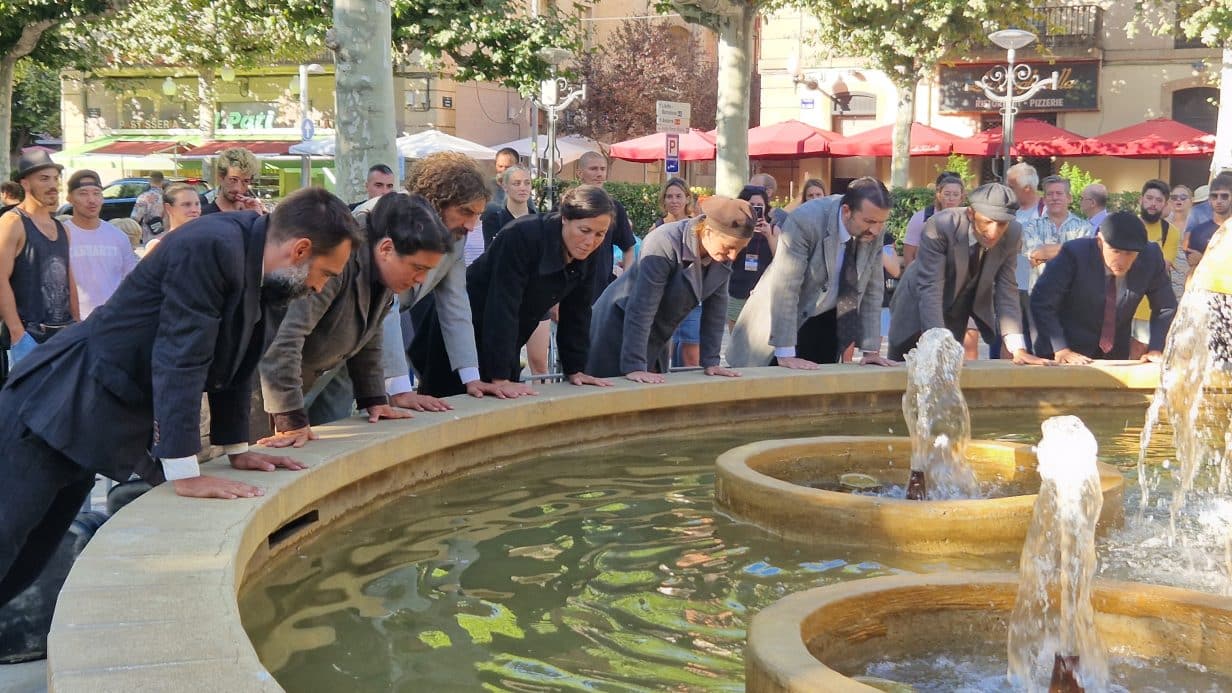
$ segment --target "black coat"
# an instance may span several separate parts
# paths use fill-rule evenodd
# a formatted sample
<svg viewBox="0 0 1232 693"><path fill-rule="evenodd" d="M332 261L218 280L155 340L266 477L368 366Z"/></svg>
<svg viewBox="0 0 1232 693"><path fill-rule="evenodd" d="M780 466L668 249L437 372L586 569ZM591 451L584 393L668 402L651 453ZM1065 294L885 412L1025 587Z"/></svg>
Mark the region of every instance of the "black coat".
<svg viewBox="0 0 1232 693"><path fill-rule="evenodd" d="M508 208L504 199L500 203L494 202L486 206L481 218L482 231L485 242L485 249L491 246L492 242L499 231L516 218ZM537 212L533 204L528 204L528 214L536 214Z"/></svg>
<svg viewBox="0 0 1232 693"><path fill-rule="evenodd" d="M560 303L557 342L565 374L583 372L587 360L591 314L593 275L597 262L597 250L585 260L565 263L560 215L554 213L522 217L504 227L484 254L471 265L467 273L467 285L479 354L480 371L485 382L497 379L518 380L519 351L550 308Z"/></svg>
<svg viewBox="0 0 1232 693"><path fill-rule="evenodd" d="M1031 295L1031 311L1038 330L1035 351L1037 355L1050 357L1063 347L1092 358L1126 359L1129 355L1129 344L1133 315L1144 295L1152 308L1150 350L1161 350L1178 304L1159 245L1151 242L1138 256L1124 279L1124 290L1118 295L1113 350L1105 356L1100 353L1099 342L1103 325L1106 285L1106 271L1101 251L1095 238L1082 238L1065 243L1057 256L1048 262Z"/></svg>
<svg viewBox="0 0 1232 693"><path fill-rule="evenodd" d="M264 346L265 328L259 290L268 217L249 212L210 214L173 232L128 275L110 299L81 323L67 329L21 361L0 396L0 425L14 425L15 418L81 467L123 481L134 471L156 484L163 480L161 466L149 457L171 458L195 455L200 449L201 392L208 393L211 416L211 440L218 445L247 442L250 401L254 374Z"/></svg>

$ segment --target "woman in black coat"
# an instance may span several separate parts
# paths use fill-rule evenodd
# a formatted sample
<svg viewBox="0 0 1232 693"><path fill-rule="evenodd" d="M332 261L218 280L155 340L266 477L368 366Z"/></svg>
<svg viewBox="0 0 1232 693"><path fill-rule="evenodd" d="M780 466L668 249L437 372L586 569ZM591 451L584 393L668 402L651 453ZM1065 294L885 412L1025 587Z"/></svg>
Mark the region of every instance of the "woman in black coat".
<svg viewBox="0 0 1232 693"><path fill-rule="evenodd" d="M614 204L605 191L597 186L581 185L563 195L559 212L527 216L507 224L480 258L467 270L467 283L478 350L480 375L485 381L500 384L521 380L520 351L547 311L559 303L557 341L564 373L572 385L610 386L609 382L583 373L588 356L593 280L597 260L592 253L600 248L614 216ZM447 358L442 343L432 345L439 358ZM455 392L445 394L460 394L464 390L459 382Z"/></svg>

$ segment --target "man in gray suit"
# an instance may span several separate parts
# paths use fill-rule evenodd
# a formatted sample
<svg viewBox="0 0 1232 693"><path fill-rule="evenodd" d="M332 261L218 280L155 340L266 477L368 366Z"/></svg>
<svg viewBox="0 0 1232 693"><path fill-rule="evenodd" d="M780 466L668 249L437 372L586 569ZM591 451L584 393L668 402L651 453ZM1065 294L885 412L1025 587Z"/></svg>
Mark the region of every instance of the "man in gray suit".
<svg viewBox="0 0 1232 693"><path fill-rule="evenodd" d="M1018 204L1012 188L991 182L970 193L968 206L938 212L928 222L923 233L917 259L904 274L891 303L890 358L900 359L913 348L923 332L936 327L948 328L961 343L969 320L973 318L984 339L991 344L997 340L998 329L1015 364L1052 365L1051 361L1033 356L1027 350L1023 331L1015 272L1023 232L1015 217Z"/></svg>
<svg viewBox="0 0 1232 693"><path fill-rule="evenodd" d="M781 233L775 260L752 293L733 329L727 359L733 367L776 365L794 369L816 369L820 363L837 363L852 343L864 350L863 364L896 365L880 355L880 316L884 287L881 265L881 232L892 208L890 194L881 182L868 176L853 181L845 194L807 202L789 215Z"/></svg>

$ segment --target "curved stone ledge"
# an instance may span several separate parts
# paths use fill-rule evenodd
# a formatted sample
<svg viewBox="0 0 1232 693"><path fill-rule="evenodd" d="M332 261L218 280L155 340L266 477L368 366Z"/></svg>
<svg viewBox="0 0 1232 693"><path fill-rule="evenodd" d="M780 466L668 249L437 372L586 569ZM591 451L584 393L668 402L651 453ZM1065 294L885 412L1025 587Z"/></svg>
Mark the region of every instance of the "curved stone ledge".
<svg viewBox="0 0 1232 693"><path fill-rule="evenodd" d="M749 369L739 380L678 373L665 385L641 386L623 381L604 389L555 385L539 387L540 396L511 402L462 397L452 400L456 410L447 414L418 414L414 420L370 425L358 418L316 429L322 439L294 454L311 468L303 472L241 473L216 460L202 471L264 486L265 497L250 500L208 501L177 498L168 486L153 489L107 522L79 559L63 589L49 639L49 688L58 693L128 693L132 691L174 691L181 693L272 691L282 690L260 662L242 626L236 596L243 582L277 554L347 513L414 486L479 468L491 469L552 450L614 441L631 433L672 431L751 420L777 421L801 413L813 415L899 411L905 370L836 365L809 374L773 368ZM1076 368L1030 368L983 362L965 366L962 378L968 402L982 408L1036 408L1048 415L1063 407L1102 405L1144 406L1157 383L1158 367L1115 364Z"/></svg>
<svg viewBox="0 0 1232 693"><path fill-rule="evenodd" d="M1040 481L1035 471L1037 461L1031 445L989 441L971 441L966 455L979 481L1011 483L1026 493L979 499L919 501L818 489L805 484L823 478L835 479L844 472L862 472L905 488L910 471L911 439L886 436L852 437L824 437L761 441L737 447L720 455L716 463L715 502L724 513L784 538L798 542L882 549L932 555L994 555L1020 552L1030 524ZM1099 530L1122 524L1124 478L1115 467L1098 462L1104 500Z"/></svg>
<svg viewBox="0 0 1232 693"><path fill-rule="evenodd" d="M836 584L790 595L757 613L750 625L745 653L746 689L753 693L795 692L874 693L877 689L851 679L874 660L902 658L924 652L988 651L988 647L1004 649L1008 618L1016 597L1019 576L1009 573L942 573L882 577ZM1190 590L1100 579L1093 590L1096 626L1106 648L1139 656L1192 662L1222 673L1232 673L1232 599Z"/></svg>

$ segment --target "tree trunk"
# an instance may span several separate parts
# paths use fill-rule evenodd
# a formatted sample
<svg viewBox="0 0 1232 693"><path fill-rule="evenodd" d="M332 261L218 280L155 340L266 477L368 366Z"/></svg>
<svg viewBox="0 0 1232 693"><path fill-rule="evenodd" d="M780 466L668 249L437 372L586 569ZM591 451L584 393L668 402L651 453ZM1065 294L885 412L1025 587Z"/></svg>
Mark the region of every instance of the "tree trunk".
<svg viewBox="0 0 1232 693"><path fill-rule="evenodd" d="M0 180L9 180L12 154L11 150L12 130L12 101L16 60L6 56L0 60Z"/></svg>
<svg viewBox="0 0 1232 693"><path fill-rule="evenodd" d="M898 94L897 111L893 136L893 155L891 165L890 188L905 188L908 184L909 174L911 126L914 121L914 103L916 82L914 80L907 82L895 82Z"/></svg>
<svg viewBox="0 0 1232 693"><path fill-rule="evenodd" d="M748 136L754 24L757 12L748 3L736 3L735 11L720 18L718 57L719 69L716 121L717 129L716 194L736 196L749 178Z"/></svg>
<svg viewBox="0 0 1232 693"><path fill-rule="evenodd" d="M389 0L336 0L334 4L334 27L327 36L327 44L336 54L336 162L337 172L336 194L345 201L363 199L366 173L371 164L383 163L399 170L395 141L396 129L391 48L391 10Z"/></svg>
<svg viewBox="0 0 1232 693"><path fill-rule="evenodd" d="M1232 46L1225 46L1222 52L1222 60L1220 78L1220 91L1218 117L1216 131L1216 145L1211 165L1211 178L1226 168L1232 168Z"/></svg>
<svg viewBox="0 0 1232 693"><path fill-rule="evenodd" d="M205 140L211 140L215 138L216 116L216 94L214 88L214 70L210 67L201 67L198 75L197 92L197 99L199 116L199 128Z"/></svg>

